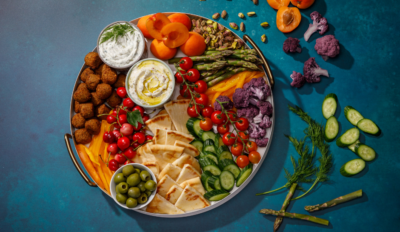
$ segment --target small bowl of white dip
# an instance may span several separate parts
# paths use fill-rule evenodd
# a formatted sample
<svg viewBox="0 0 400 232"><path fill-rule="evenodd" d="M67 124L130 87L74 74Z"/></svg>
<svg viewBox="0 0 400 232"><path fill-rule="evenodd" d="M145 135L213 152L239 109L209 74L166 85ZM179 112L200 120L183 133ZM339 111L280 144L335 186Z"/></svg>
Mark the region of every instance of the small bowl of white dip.
<svg viewBox="0 0 400 232"><path fill-rule="evenodd" d="M126 88L128 96L138 105L146 109L155 109L160 108L168 101L169 101L173 94L175 86L175 79L171 68L161 60L153 58L149 58L138 61L131 67L126 76Z"/></svg>
<svg viewBox="0 0 400 232"><path fill-rule="evenodd" d="M129 22L125 21L117 21L106 26L101 32L98 38L97 45L98 52L100 57L103 62L112 68L120 70L125 70L129 68L136 62L141 58L145 50L146 43L143 35L139 28Z"/></svg>

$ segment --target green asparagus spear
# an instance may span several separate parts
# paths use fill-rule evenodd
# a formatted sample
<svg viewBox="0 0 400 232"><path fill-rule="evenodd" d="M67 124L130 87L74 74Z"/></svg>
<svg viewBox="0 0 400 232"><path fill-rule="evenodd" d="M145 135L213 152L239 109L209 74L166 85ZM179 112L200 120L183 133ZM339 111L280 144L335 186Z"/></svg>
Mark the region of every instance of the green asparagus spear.
<svg viewBox="0 0 400 232"><path fill-rule="evenodd" d="M253 55L257 55L256 51L253 49L242 49L238 50L223 50L226 51L233 51L233 54L240 54ZM203 54L206 55L208 55L216 53L222 52L224 51L207 51Z"/></svg>
<svg viewBox="0 0 400 232"><path fill-rule="evenodd" d="M207 54L202 55L204 56L193 56L189 57L191 58L193 62L206 62L222 60L224 59L224 57L232 55L235 52L232 50L226 50L224 51L217 51L213 53ZM182 57L177 57L169 60L168 61L169 64L178 63Z"/></svg>
<svg viewBox="0 0 400 232"><path fill-rule="evenodd" d="M227 65L227 61L217 61L213 63L201 64L197 64L192 67L200 71L203 70L207 70L207 71L220 69L226 65Z"/></svg>
<svg viewBox="0 0 400 232"><path fill-rule="evenodd" d="M231 71L229 71L218 77L208 82L207 83L208 87L211 87L224 80L229 78L234 75L240 72L242 72L248 70L247 68L238 68Z"/></svg>
<svg viewBox="0 0 400 232"><path fill-rule="evenodd" d="M260 59L254 55L248 54L233 53L233 54L228 57L229 58L239 59L247 61L254 63L260 64L262 63Z"/></svg>
<svg viewBox="0 0 400 232"><path fill-rule="evenodd" d="M305 206L305 210L309 212L317 211L320 210L335 206L336 205L358 198L362 196L362 190L359 190L343 196L341 196L339 197L329 201L322 204L318 204L313 206Z"/></svg>
<svg viewBox="0 0 400 232"><path fill-rule="evenodd" d="M280 211L281 212L285 212L290 202L290 200L292 197L297 187L297 183L293 183L288 193ZM275 221L274 224L274 232L277 231L283 220L283 216L278 216Z"/></svg>
<svg viewBox="0 0 400 232"><path fill-rule="evenodd" d="M271 215L287 217L291 218L295 218L299 219L313 222L318 224L327 225L325 226L329 225L329 221L324 219L318 218L314 216L306 215L302 214L292 213L277 211L269 209L261 209L259 212L264 214Z"/></svg>
<svg viewBox="0 0 400 232"><path fill-rule="evenodd" d="M234 66L239 66L255 70L261 70L256 66L258 65L253 64L253 63L241 60L227 60L227 65Z"/></svg>
<svg viewBox="0 0 400 232"><path fill-rule="evenodd" d="M209 71L202 71L200 74L202 79L203 78L208 77L213 75L217 73L219 71L217 70L213 70Z"/></svg>
<svg viewBox="0 0 400 232"><path fill-rule="evenodd" d="M224 70L220 70L215 73L214 74L203 79L205 82L208 82L220 76L230 70L226 69L222 69Z"/></svg>

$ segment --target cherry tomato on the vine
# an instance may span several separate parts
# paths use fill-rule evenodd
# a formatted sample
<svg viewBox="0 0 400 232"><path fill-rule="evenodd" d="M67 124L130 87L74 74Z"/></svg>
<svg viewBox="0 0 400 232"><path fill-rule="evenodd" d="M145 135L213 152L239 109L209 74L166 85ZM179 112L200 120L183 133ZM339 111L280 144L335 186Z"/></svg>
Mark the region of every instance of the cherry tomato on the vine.
<svg viewBox="0 0 400 232"><path fill-rule="evenodd" d="M256 143L253 141L248 141L246 144L246 145L248 152L257 151L258 147Z"/></svg>
<svg viewBox="0 0 400 232"><path fill-rule="evenodd" d="M181 83L183 82L183 78L181 74L182 73L184 76L186 73L186 71L182 70L180 70L180 73L178 70L175 75L176 81L177 83Z"/></svg>
<svg viewBox="0 0 400 232"><path fill-rule="evenodd" d="M208 117L211 118L211 116L214 111L215 110L211 107L207 106L208 107L203 108L201 113L204 117Z"/></svg>
<svg viewBox="0 0 400 232"><path fill-rule="evenodd" d="M115 159L111 159L108 164L108 166L111 171L115 171L119 168L119 164Z"/></svg>
<svg viewBox="0 0 400 232"><path fill-rule="evenodd" d="M195 81L199 80L200 76L200 74L198 70L196 69L189 69L187 72L186 76L185 74L185 79L191 82L197 82Z"/></svg>
<svg viewBox="0 0 400 232"><path fill-rule="evenodd" d="M183 70L188 70L192 68L193 66L193 62L191 58L189 57L184 57L180 59L179 64L180 68L185 69Z"/></svg>
<svg viewBox="0 0 400 232"><path fill-rule="evenodd" d="M144 134L140 132L138 132L134 134L132 140L139 143L139 144L143 144L144 143L146 139Z"/></svg>
<svg viewBox="0 0 400 232"><path fill-rule="evenodd" d="M135 157L136 153L136 152L132 146L128 147L125 151L124 149L123 153L128 159L131 159Z"/></svg>
<svg viewBox="0 0 400 232"><path fill-rule="evenodd" d="M122 137L118 139L117 143L118 147L122 150L124 150L129 147L130 143L130 140L126 137Z"/></svg>
<svg viewBox="0 0 400 232"><path fill-rule="evenodd" d="M129 98L127 98L123 100L123 106L127 107L129 109L133 108L135 105L135 103Z"/></svg>
<svg viewBox="0 0 400 232"><path fill-rule="evenodd" d="M119 164L123 164L126 160L126 157L120 153L119 153L115 155L114 158Z"/></svg>
<svg viewBox="0 0 400 232"><path fill-rule="evenodd" d="M243 131L247 130L249 126L249 122L248 119L242 117L238 119L236 123L235 121L235 126L238 130Z"/></svg>
<svg viewBox="0 0 400 232"><path fill-rule="evenodd" d="M249 159L248 157L244 155L240 155L236 160L236 162L239 168L243 168L247 166L249 163Z"/></svg>
<svg viewBox="0 0 400 232"><path fill-rule="evenodd" d="M126 162L122 165L126 165L132 163L135 163L129 160L125 161Z"/></svg>
<svg viewBox="0 0 400 232"><path fill-rule="evenodd" d="M118 120L121 125L125 123L128 123L127 118L128 117L124 114L118 116Z"/></svg>
<svg viewBox="0 0 400 232"><path fill-rule="evenodd" d="M222 138L223 143L228 146L230 146L234 144L235 142L235 138L236 138L235 134L231 133L232 132L228 132L224 134Z"/></svg>
<svg viewBox="0 0 400 232"><path fill-rule="evenodd" d="M143 122L145 122L150 119L149 115L145 114L144 114L142 118L143 120Z"/></svg>
<svg viewBox="0 0 400 232"><path fill-rule="evenodd" d="M153 140L153 136L149 135L147 135L145 136L146 140L146 141Z"/></svg>
<svg viewBox="0 0 400 232"><path fill-rule="evenodd" d="M243 147L242 143L236 143L232 145L231 149L231 153L236 156L240 156L241 155L243 151Z"/></svg>
<svg viewBox="0 0 400 232"><path fill-rule="evenodd" d="M117 122L116 116L115 118L113 115L108 115L106 119L108 124L113 124L111 123Z"/></svg>
<svg viewBox="0 0 400 232"><path fill-rule="evenodd" d="M250 151L249 157L248 157L251 163L255 164L259 163L259 162L261 158L260 154L256 151L252 151L251 153Z"/></svg>
<svg viewBox="0 0 400 232"><path fill-rule="evenodd" d="M229 117L231 121L236 121L237 119L237 115L235 111L233 110L229 110L227 111L228 117Z"/></svg>
<svg viewBox="0 0 400 232"><path fill-rule="evenodd" d="M136 106L131 110L133 111L138 110L140 113L143 118L144 113L144 109L140 106Z"/></svg>
<svg viewBox="0 0 400 232"><path fill-rule="evenodd" d="M213 125L213 124L210 118L206 117L204 118L200 121L200 128L205 131L210 131L212 129Z"/></svg>
<svg viewBox="0 0 400 232"><path fill-rule="evenodd" d="M221 124L225 123L227 119L225 114L224 114L220 111L214 111L211 116L211 119L213 123L218 125Z"/></svg>
<svg viewBox="0 0 400 232"><path fill-rule="evenodd" d="M188 90L188 86L184 84L180 86L180 95L185 98L191 98L190 91ZM192 86L191 89L192 91Z"/></svg>
<svg viewBox="0 0 400 232"><path fill-rule="evenodd" d="M117 88L116 92L119 97L124 98L126 97L127 93L126 88L124 87L120 87L118 88Z"/></svg>
<svg viewBox="0 0 400 232"><path fill-rule="evenodd" d="M195 99L196 103L199 104L203 105L205 108L208 104L208 96L206 94L200 93L202 94L196 94Z"/></svg>
<svg viewBox="0 0 400 232"><path fill-rule="evenodd" d="M207 84L206 82L202 80L199 80L195 82L195 85L194 90L199 93L204 93L206 92L208 87L207 88Z"/></svg>
<svg viewBox="0 0 400 232"><path fill-rule="evenodd" d="M200 115L197 113L198 112L201 112L201 109L199 105L194 105L193 103L193 105L188 107L187 112L190 117L197 117ZM196 111L196 107L197 108L197 112Z"/></svg>
<svg viewBox="0 0 400 232"><path fill-rule="evenodd" d="M219 134L224 134L228 132L229 132L229 124L221 124L217 126L217 130Z"/></svg>
<svg viewBox="0 0 400 232"><path fill-rule="evenodd" d="M240 131L238 134L238 140L243 142L246 143L247 143L247 142L249 139L249 135L247 133Z"/></svg>

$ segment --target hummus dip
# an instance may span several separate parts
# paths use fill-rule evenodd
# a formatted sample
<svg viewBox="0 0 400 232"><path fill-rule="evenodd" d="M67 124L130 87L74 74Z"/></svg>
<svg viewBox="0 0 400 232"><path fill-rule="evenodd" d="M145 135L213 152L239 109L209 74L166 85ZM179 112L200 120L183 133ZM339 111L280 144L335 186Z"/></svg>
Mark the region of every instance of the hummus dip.
<svg viewBox="0 0 400 232"><path fill-rule="evenodd" d="M159 104L167 100L172 93L174 89L173 82L173 77L171 72L169 68L163 63L159 61L153 60L146 60L133 67L129 75L128 84L127 82L129 94L133 101L145 106L154 106Z"/></svg>

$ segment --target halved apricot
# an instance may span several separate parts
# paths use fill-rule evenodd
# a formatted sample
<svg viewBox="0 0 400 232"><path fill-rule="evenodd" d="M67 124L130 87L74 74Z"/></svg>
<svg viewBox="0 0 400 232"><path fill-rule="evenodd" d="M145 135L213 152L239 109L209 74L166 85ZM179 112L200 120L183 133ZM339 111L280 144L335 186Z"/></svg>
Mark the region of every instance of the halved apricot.
<svg viewBox="0 0 400 232"><path fill-rule="evenodd" d="M192 23L190 19L186 14L180 13L173 13L175 14L171 14L168 18L171 22L179 22L185 25L189 31L190 31L192 27Z"/></svg>
<svg viewBox="0 0 400 232"><path fill-rule="evenodd" d="M267 0L268 4L274 9L278 10L281 7L286 6L287 8L288 4L289 6L290 0Z"/></svg>
<svg viewBox="0 0 400 232"><path fill-rule="evenodd" d="M278 28L281 32L286 33L293 31L294 29L298 27L301 21L301 15L299 9L295 7L289 7L285 6L280 8L279 9L277 13L276 24Z"/></svg>
<svg viewBox="0 0 400 232"><path fill-rule="evenodd" d="M153 55L157 58L163 60L167 60L173 58L177 52L177 48L170 48L164 45L163 41L154 39L151 44L150 47L150 49Z"/></svg>
<svg viewBox="0 0 400 232"><path fill-rule="evenodd" d="M161 31L163 27L171 23L169 19L162 13L156 13L148 18L146 22L146 27L148 31L149 34L155 39L162 40L162 38Z"/></svg>
<svg viewBox="0 0 400 232"><path fill-rule="evenodd" d="M198 56L203 54L206 48L206 44L204 38L199 34L195 32L189 32L189 37L185 43L180 47L181 51L187 56Z"/></svg>
<svg viewBox="0 0 400 232"><path fill-rule="evenodd" d="M137 25L139 29L140 29L144 36L145 37L149 39L153 39L153 38L149 33L146 26L147 19L153 15L146 15L148 16L144 16L140 18Z"/></svg>
<svg viewBox="0 0 400 232"><path fill-rule="evenodd" d="M161 33L163 39L162 39L164 43L167 47L174 48L178 47L185 43L186 41L189 37L189 32L185 25L181 24L183 23L174 22L167 25L162 28Z"/></svg>
<svg viewBox="0 0 400 232"><path fill-rule="evenodd" d="M291 2L292 4L300 9L306 9L310 7L315 1L316 0L291 0Z"/></svg>

